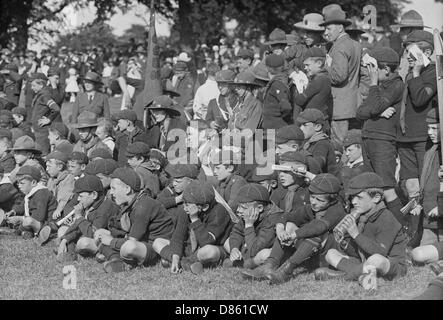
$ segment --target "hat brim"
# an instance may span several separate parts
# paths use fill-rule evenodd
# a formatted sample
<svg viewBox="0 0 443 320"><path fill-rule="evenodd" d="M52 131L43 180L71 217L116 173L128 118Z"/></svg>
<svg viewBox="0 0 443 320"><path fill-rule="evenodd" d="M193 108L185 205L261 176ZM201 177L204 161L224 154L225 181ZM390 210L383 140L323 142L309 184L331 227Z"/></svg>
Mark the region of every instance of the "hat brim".
<svg viewBox="0 0 443 320"><path fill-rule="evenodd" d="M282 44L286 44L289 42L286 40L272 40L274 41L270 41L264 42L264 45L269 45Z"/></svg>
<svg viewBox="0 0 443 320"><path fill-rule="evenodd" d="M299 22L294 24L294 28L299 29L308 30L306 31L320 32L324 32L325 28L320 27L316 28L311 28L307 26L302 22Z"/></svg>
<svg viewBox="0 0 443 320"><path fill-rule="evenodd" d="M251 86L262 87L262 85L258 83L252 82L231 82L232 85L247 86Z"/></svg>
<svg viewBox="0 0 443 320"><path fill-rule="evenodd" d="M352 24L353 23L349 20L345 19L334 19L332 20L326 21L318 25L321 26L326 26L332 24L341 24L345 26L348 26Z"/></svg>
<svg viewBox="0 0 443 320"><path fill-rule="evenodd" d="M27 148L9 148L6 150L11 151L28 151L40 154L42 153L42 151L37 149Z"/></svg>
<svg viewBox="0 0 443 320"><path fill-rule="evenodd" d="M95 124L72 124L72 127L78 129L85 128L89 128L98 127L99 124L97 123L93 123Z"/></svg>
<svg viewBox="0 0 443 320"><path fill-rule="evenodd" d="M83 81L90 82L97 84L102 84L103 86L103 82L98 80L94 80L89 78L85 78L81 77L80 79Z"/></svg>
<svg viewBox="0 0 443 320"><path fill-rule="evenodd" d="M165 111L172 116L181 116L181 115L180 111L177 110L172 108L164 107L155 107L149 106L145 109L147 109L151 111L159 110L163 110Z"/></svg>
<svg viewBox="0 0 443 320"><path fill-rule="evenodd" d="M169 95L173 97L179 97L180 95L180 93L176 92L178 91L164 89L163 92L165 95Z"/></svg>
<svg viewBox="0 0 443 320"><path fill-rule="evenodd" d="M423 25L404 24L396 24L389 26L392 28L430 28L430 27Z"/></svg>
<svg viewBox="0 0 443 320"><path fill-rule="evenodd" d="M365 190L366 189L353 189L350 188L346 190L345 194L348 196L352 196L356 195Z"/></svg>
<svg viewBox="0 0 443 320"><path fill-rule="evenodd" d="M366 33L366 31L359 29L345 29L345 32L349 33L353 33L362 34Z"/></svg>

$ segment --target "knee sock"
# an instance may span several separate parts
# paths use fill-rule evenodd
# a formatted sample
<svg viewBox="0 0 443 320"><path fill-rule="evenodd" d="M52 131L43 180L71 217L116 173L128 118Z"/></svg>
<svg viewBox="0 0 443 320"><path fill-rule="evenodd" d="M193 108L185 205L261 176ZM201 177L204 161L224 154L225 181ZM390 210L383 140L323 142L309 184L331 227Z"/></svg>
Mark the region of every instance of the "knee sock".
<svg viewBox="0 0 443 320"><path fill-rule="evenodd" d="M159 255L162 256L160 257L170 262L172 262L172 252L169 245L167 245L160 251Z"/></svg>
<svg viewBox="0 0 443 320"><path fill-rule="evenodd" d="M288 259L291 263L295 265L299 265L305 260L309 258L316 252L319 245L319 244L312 241L306 240L302 240L300 239L296 250L292 256Z"/></svg>
<svg viewBox="0 0 443 320"><path fill-rule="evenodd" d="M387 202L387 207L393 214L400 224L401 223L403 226L406 225L406 221L403 214L401 212L402 204L399 198L396 198L396 199L390 202Z"/></svg>
<svg viewBox="0 0 443 320"><path fill-rule="evenodd" d="M356 260L352 260L347 258L342 258L338 264L337 267L338 270L346 272L347 276L345 277L349 280L356 280L363 272L363 265L362 263L358 263Z"/></svg>

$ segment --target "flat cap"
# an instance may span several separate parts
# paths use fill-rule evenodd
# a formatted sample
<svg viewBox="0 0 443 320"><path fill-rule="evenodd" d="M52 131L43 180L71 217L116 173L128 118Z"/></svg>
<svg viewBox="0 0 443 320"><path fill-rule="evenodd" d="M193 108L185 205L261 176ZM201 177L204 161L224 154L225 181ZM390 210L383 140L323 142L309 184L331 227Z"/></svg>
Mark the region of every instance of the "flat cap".
<svg viewBox="0 0 443 320"><path fill-rule="evenodd" d="M103 147L101 148L97 148L91 151L88 158L93 159L99 158L104 159L112 159L113 157L111 151L107 148L103 148Z"/></svg>
<svg viewBox="0 0 443 320"><path fill-rule="evenodd" d="M67 126L64 123L60 122L52 122L50 125L49 129L58 132L61 137L65 139L67 138L69 134L69 130Z"/></svg>
<svg viewBox="0 0 443 320"><path fill-rule="evenodd" d="M215 76L215 80L218 82L224 83L228 83L233 82L236 76L236 75L233 71L228 69L229 70L222 70L217 72Z"/></svg>
<svg viewBox="0 0 443 320"><path fill-rule="evenodd" d="M15 107L11 110L12 114L18 114L24 116L22 117L26 117L27 113L26 109L22 107Z"/></svg>
<svg viewBox="0 0 443 320"><path fill-rule="evenodd" d="M278 156L279 163L297 162L300 163L307 165L308 165L308 162L306 154L303 153L298 151L289 151L282 154Z"/></svg>
<svg viewBox="0 0 443 320"><path fill-rule="evenodd" d="M27 165L23 166L18 170L17 175L18 177L23 176L29 176L35 180L38 181L42 180L41 179L41 175L40 170L33 166L32 166Z"/></svg>
<svg viewBox="0 0 443 320"><path fill-rule="evenodd" d="M302 124L310 122L318 124L324 124L326 119L325 115L320 110L313 108L309 108L307 109L306 109L298 115L297 120L298 123Z"/></svg>
<svg viewBox="0 0 443 320"><path fill-rule="evenodd" d="M74 151L74 153L73 151L69 157L68 161L77 161L81 164L88 164L89 160L86 154L82 152Z"/></svg>
<svg viewBox="0 0 443 320"><path fill-rule="evenodd" d="M272 55L267 56L265 62L267 67L270 67L275 68L280 67L284 65L284 60L283 56L274 54L270 54Z"/></svg>
<svg viewBox="0 0 443 320"><path fill-rule="evenodd" d="M123 119L128 120L134 122L137 120L137 114L132 110L127 109L119 111L115 115L115 119L118 120Z"/></svg>
<svg viewBox="0 0 443 320"><path fill-rule="evenodd" d="M280 128L276 130L275 135L275 143L278 144L282 144L292 140L298 141L302 141L306 139L305 138L303 132L298 125L294 124L290 125L288 125Z"/></svg>
<svg viewBox="0 0 443 320"><path fill-rule="evenodd" d="M165 170L168 175L172 178L179 178L186 177L190 178L195 179L199 176L199 171L196 165L192 164L171 164L171 163L166 166Z"/></svg>
<svg viewBox="0 0 443 320"><path fill-rule="evenodd" d="M124 168L118 168L111 174L111 178L120 180L127 185L135 192L139 192L141 187L141 180L139 175L131 168L127 167L122 167Z"/></svg>
<svg viewBox="0 0 443 320"><path fill-rule="evenodd" d="M348 133L343 142L343 147L346 148L354 144L362 144L361 131L362 130L355 129L351 129L353 130L349 130Z"/></svg>
<svg viewBox="0 0 443 320"><path fill-rule="evenodd" d="M186 71L188 70L188 66L187 66L186 62L182 61L177 61L177 62L173 67L173 71L176 72L182 71Z"/></svg>
<svg viewBox="0 0 443 320"><path fill-rule="evenodd" d="M138 141L128 145L126 149L126 156L129 157L138 156L149 157L150 149L150 148L146 143L139 141Z"/></svg>
<svg viewBox="0 0 443 320"><path fill-rule="evenodd" d="M163 107L170 108L174 105L174 101L168 96L166 95L162 95L157 97L153 100L153 105L159 107Z"/></svg>
<svg viewBox="0 0 443 320"><path fill-rule="evenodd" d="M310 193L315 194L334 194L339 193L339 192L341 188L341 184L339 179L333 175L329 173L323 173L318 175L311 181L311 182L308 189L309 189Z"/></svg>
<svg viewBox="0 0 443 320"><path fill-rule="evenodd" d="M356 176L349 181L348 186L348 190L345 191L349 195L355 195L367 189L372 188L382 188L385 186L382 178L378 175L372 172L366 172Z"/></svg>
<svg viewBox="0 0 443 320"><path fill-rule="evenodd" d="M422 41L426 42L433 46L434 46L434 43L433 34L427 31L421 30L415 30L409 34L404 42L406 45L412 43L414 43Z"/></svg>
<svg viewBox="0 0 443 320"><path fill-rule="evenodd" d="M429 124L438 124L439 122L439 113L437 108L435 107L428 111L426 118L426 122Z"/></svg>
<svg viewBox="0 0 443 320"><path fill-rule="evenodd" d="M9 130L4 128L0 128L0 139L2 138L6 138L10 140L12 140L12 132Z"/></svg>
<svg viewBox="0 0 443 320"><path fill-rule="evenodd" d="M160 150L156 149L151 149L149 154L149 158L152 159L154 159L158 161L161 167L161 168L165 168L168 162L167 158L164 155Z"/></svg>
<svg viewBox="0 0 443 320"><path fill-rule="evenodd" d="M57 150L54 150L54 151L50 153L46 156L46 160L50 160L53 159L61 161L67 164L69 157L67 154Z"/></svg>
<svg viewBox="0 0 443 320"><path fill-rule="evenodd" d="M199 181L193 180L195 181L190 182L188 186L183 193L183 199L185 203L190 203L197 204L201 205L210 204L214 201L215 197L214 191L212 185L207 183L203 184Z"/></svg>
<svg viewBox="0 0 443 320"><path fill-rule="evenodd" d="M60 151L69 155L73 152L73 148L74 146L67 140L61 140L55 148L54 150L56 150Z"/></svg>
<svg viewBox="0 0 443 320"><path fill-rule="evenodd" d="M268 192L266 188L259 184L255 183L248 183L240 188L238 192L238 194L235 201L237 203L246 203L256 201L270 202L270 197Z"/></svg>
<svg viewBox="0 0 443 320"><path fill-rule="evenodd" d="M246 49L241 48L238 52L236 56L236 57L241 58L250 58L252 61L254 58L254 52L250 49Z"/></svg>
<svg viewBox="0 0 443 320"><path fill-rule="evenodd" d="M316 47L313 47L309 49L304 53L303 58L305 60L309 58L326 58L326 52L324 49Z"/></svg>
<svg viewBox="0 0 443 320"><path fill-rule="evenodd" d="M48 79L44 73L38 72L33 74L32 74L30 78L31 81L39 79L37 80L40 80L47 81Z"/></svg>
<svg viewBox="0 0 443 320"><path fill-rule="evenodd" d="M100 179L94 175L86 175L82 177L75 181L74 186L74 193L89 192L94 192L103 193L104 189L103 185Z"/></svg>
<svg viewBox="0 0 443 320"><path fill-rule="evenodd" d="M85 168L85 173L90 175L103 174L107 176L110 176L118 167L118 165L116 161L112 159L99 159L91 161Z"/></svg>
<svg viewBox="0 0 443 320"><path fill-rule="evenodd" d="M400 60L398 53L389 47L378 47L369 51L369 55L375 59L376 59L378 63L380 63L399 64Z"/></svg>

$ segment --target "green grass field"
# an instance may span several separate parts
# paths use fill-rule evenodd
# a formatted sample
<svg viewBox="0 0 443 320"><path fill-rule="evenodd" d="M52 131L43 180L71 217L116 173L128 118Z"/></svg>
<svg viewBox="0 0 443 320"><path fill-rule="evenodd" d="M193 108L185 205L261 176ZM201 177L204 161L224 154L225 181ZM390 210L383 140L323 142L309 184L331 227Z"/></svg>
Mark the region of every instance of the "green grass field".
<svg viewBox="0 0 443 320"><path fill-rule="evenodd" d="M37 246L33 240L24 240L16 236L0 234L0 299L162 299L185 300L191 299L204 300L218 300L227 299L238 300L261 299L269 300L276 299L300 299L307 300L328 299L337 300L362 299L366 300L381 299L387 300L410 299L421 293L434 276L427 267L412 267L406 277L390 282L379 280L379 291L372 294L364 292L357 282L350 282L339 280L320 282L315 281L312 274L307 273L301 268L297 270L298 275L289 282L280 286L271 286L266 282L249 282L241 278L240 269L218 269L206 270L200 277L187 272L177 275L173 275L159 265L151 268L139 268L117 274L106 274L101 265L93 259L81 259L70 264L77 269L77 289L67 290L63 288L63 264L58 263L53 252L53 241L44 247Z"/></svg>

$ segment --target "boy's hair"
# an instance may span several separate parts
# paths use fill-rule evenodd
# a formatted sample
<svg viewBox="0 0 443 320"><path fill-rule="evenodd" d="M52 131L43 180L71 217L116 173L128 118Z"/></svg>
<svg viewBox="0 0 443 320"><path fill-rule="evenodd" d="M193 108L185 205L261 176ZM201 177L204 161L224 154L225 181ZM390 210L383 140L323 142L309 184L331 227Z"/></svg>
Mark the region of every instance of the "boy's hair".
<svg viewBox="0 0 443 320"><path fill-rule="evenodd" d="M380 195L381 199L380 201L383 201L384 197L384 193L383 189L379 188L369 188L365 190L371 198L374 198L377 194Z"/></svg>
<svg viewBox="0 0 443 320"><path fill-rule="evenodd" d="M112 121L111 121L107 119L102 119L98 121L98 126L103 128L106 135L112 137L113 135L113 126L114 128Z"/></svg>
<svg viewBox="0 0 443 320"><path fill-rule="evenodd" d="M315 62L321 62L321 68L324 68L325 64L325 60L327 60L323 57L309 57L304 60L309 60L309 59L314 61Z"/></svg>
<svg viewBox="0 0 443 320"><path fill-rule="evenodd" d="M35 79L32 81L39 85L44 87L46 85L46 81L45 81L41 79Z"/></svg>
<svg viewBox="0 0 443 320"><path fill-rule="evenodd" d="M434 50L434 46L429 43L425 41L420 41L416 42L416 44L424 53L427 49L431 50L431 54L432 54Z"/></svg>
<svg viewBox="0 0 443 320"><path fill-rule="evenodd" d="M267 66L268 70L269 73L273 75L281 74L285 69L285 66L275 67L271 67Z"/></svg>
<svg viewBox="0 0 443 320"><path fill-rule="evenodd" d="M378 68L380 69L384 69L385 67L389 67L391 72L395 72L397 69L399 65L400 64L395 64L382 62L378 62Z"/></svg>

